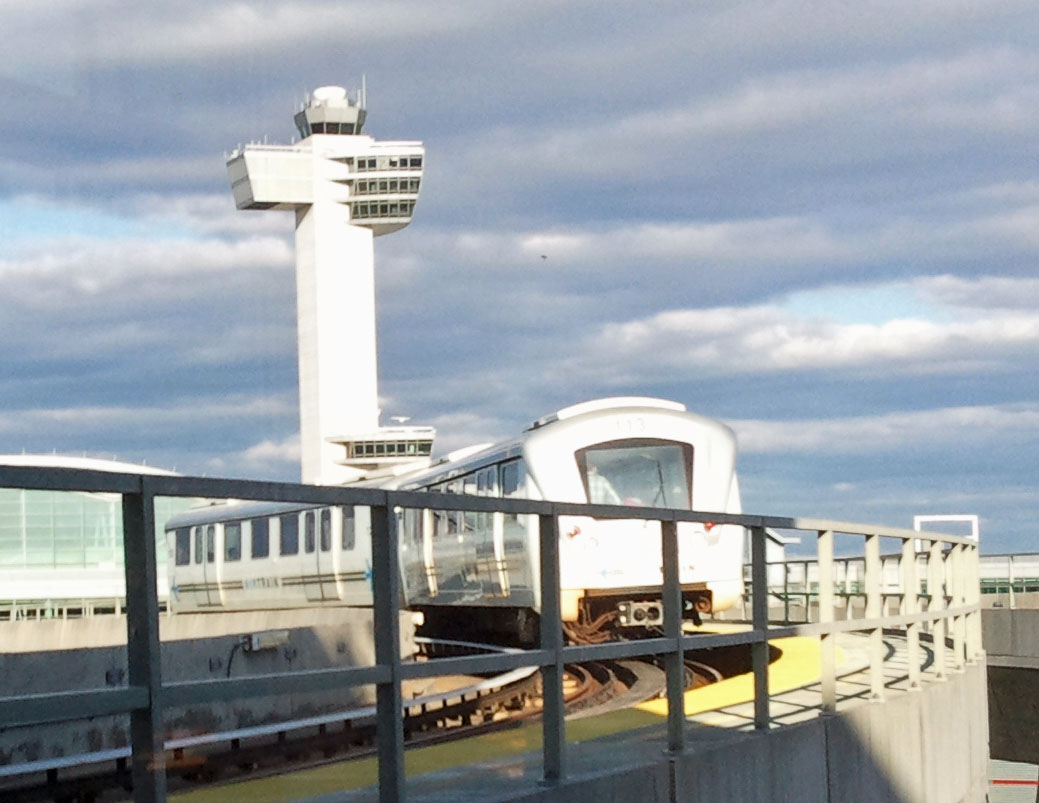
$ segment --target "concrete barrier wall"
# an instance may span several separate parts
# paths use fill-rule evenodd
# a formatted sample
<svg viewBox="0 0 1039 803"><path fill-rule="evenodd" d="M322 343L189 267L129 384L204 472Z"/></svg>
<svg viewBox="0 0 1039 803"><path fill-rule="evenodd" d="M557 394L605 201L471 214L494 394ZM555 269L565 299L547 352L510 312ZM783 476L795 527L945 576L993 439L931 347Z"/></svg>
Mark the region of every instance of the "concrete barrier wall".
<svg viewBox="0 0 1039 803"><path fill-rule="evenodd" d="M990 660L988 693L992 758L1039 764L1039 647L1039 610L1019 609L990 609L982 611L983 643Z"/></svg>
<svg viewBox="0 0 1039 803"><path fill-rule="evenodd" d="M1039 658L1039 610L1031 609L984 609L982 613L982 632L984 649L989 655L1025 658Z"/></svg>
<svg viewBox="0 0 1039 803"><path fill-rule="evenodd" d="M988 752L984 663L971 665L942 682L925 684L919 692L894 694L883 703L860 703L838 713L765 733L719 733L717 740L698 742L695 750L639 766L570 778L561 787L541 789L509 799L537 801L690 801L694 803L920 803L980 803L986 799Z"/></svg>
<svg viewBox="0 0 1039 803"><path fill-rule="evenodd" d="M314 609L172 616L160 619L163 678L165 682L204 680L375 664L371 609ZM18 696L125 686L127 682L126 623L122 615L70 620L0 622L0 695ZM375 703L374 687L351 687L324 692L244 698L209 706L169 709L165 713L167 739L313 716ZM0 766L127 746L129 718L113 716L48 725L0 727ZM242 635L288 630L288 641L273 648L247 653L240 645ZM402 656L415 653L411 614L401 613Z"/></svg>

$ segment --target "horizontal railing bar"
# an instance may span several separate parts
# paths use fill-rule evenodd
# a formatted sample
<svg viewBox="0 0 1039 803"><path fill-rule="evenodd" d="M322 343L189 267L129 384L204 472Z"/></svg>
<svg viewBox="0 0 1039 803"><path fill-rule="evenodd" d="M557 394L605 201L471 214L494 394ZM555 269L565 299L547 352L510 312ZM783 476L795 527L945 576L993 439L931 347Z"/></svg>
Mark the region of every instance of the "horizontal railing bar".
<svg viewBox="0 0 1039 803"><path fill-rule="evenodd" d="M714 634L686 634L683 638L683 649L690 650L711 649L721 647L736 646L757 643L767 639L765 632L759 629L751 629L742 632Z"/></svg>
<svg viewBox="0 0 1039 803"><path fill-rule="evenodd" d="M576 663L585 661L606 660L644 656L657 655L675 651L676 647L675 640L666 638L653 638L630 641L607 642L593 645L582 645L568 646L563 649L563 660L567 663Z"/></svg>
<svg viewBox="0 0 1039 803"><path fill-rule="evenodd" d="M339 486L302 485L291 483L175 476L149 476L149 489L155 496L168 496L222 498L260 501L338 505L351 504L366 506L380 506L386 504L386 491L373 488L348 488Z"/></svg>
<svg viewBox="0 0 1039 803"><path fill-rule="evenodd" d="M979 604L970 605L912 614L894 615L878 618L842 620L829 623L813 623L778 626L768 628L769 639L796 636L815 636L835 633L898 627L914 623L921 623L953 618L982 610Z"/></svg>
<svg viewBox="0 0 1039 803"><path fill-rule="evenodd" d="M147 707L149 698L147 688L131 686L114 689L98 689L0 698L0 722L5 727L20 726L70 720L125 713Z"/></svg>
<svg viewBox="0 0 1039 803"><path fill-rule="evenodd" d="M554 503L530 499L508 499L500 497L484 497L447 493L412 491L387 491L391 505L395 507L418 509L443 510L471 512L501 512L517 514L551 515L554 510Z"/></svg>
<svg viewBox="0 0 1039 803"><path fill-rule="evenodd" d="M139 492L141 480L146 478L149 492L159 496L186 496L325 504L383 505L479 512L495 511L549 515L568 515L615 519L661 520L814 531L830 531L851 535L870 535L976 546L970 537L868 524L809 518L794 518L657 508L542 501L408 491L386 491L373 488L353 488L244 480L173 476L158 474L123 474L82 469L13 466L0 468L0 486L38 490L68 490L125 493Z"/></svg>
<svg viewBox="0 0 1039 803"><path fill-rule="evenodd" d="M789 520L792 525L765 524L770 527L815 531L832 531L837 534L854 535L874 535L882 537L919 539L926 541L977 546L977 542L968 537L929 531L918 531L905 528L813 518L794 518Z"/></svg>
<svg viewBox="0 0 1039 803"><path fill-rule="evenodd" d="M128 746L106 750L62 756L13 764L0 765L0 778L47 772L53 770L81 767L88 764L114 761L131 756L131 750Z"/></svg>
<svg viewBox="0 0 1039 803"><path fill-rule="evenodd" d="M162 688L163 706L181 706L202 703L219 702L238 698L313 691L326 691L330 688L336 688L381 683L390 680L389 667L377 666L329 669L199 681L184 681L164 684Z"/></svg>
<svg viewBox="0 0 1039 803"><path fill-rule="evenodd" d="M430 659L423 662L409 662L401 664L400 672L402 679L415 679L435 677L454 674L476 674L488 672L501 672L521 668L544 666L552 661L551 653L543 650L532 650L528 652L503 653L457 656Z"/></svg>
<svg viewBox="0 0 1039 803"><path fill-rule="evenodd" d="M82 469L20 466L0 466L0 487L17 489L121 493L135 493L140 491L140 475Z"/></svg>

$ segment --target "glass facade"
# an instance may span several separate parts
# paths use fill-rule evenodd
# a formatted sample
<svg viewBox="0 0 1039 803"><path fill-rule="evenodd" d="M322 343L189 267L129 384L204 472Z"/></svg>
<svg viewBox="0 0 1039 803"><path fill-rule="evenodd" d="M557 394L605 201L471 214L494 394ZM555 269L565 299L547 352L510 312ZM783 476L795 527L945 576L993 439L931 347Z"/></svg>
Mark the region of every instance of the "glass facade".
<svg viewBox="0 0 1039 803"><path fill-rule="evenodd" d="M21 596L24 600L27 572L39 572L41 591L47 588L47 597L54 597L52 582L56 572L74 570L78 578L96 571L98 579L97 596L105 596L110 587L106 579L123 566L121 499L118 494L25 490L0 488L0 578L17 572ZM174 514L191 507L198 500L179 498L156 498L155 515L157 573L162 578L166 573L167 551L163 526L166 520ZM0 601L7 599L11 592L5 592L6 583L0 582Z"/></svg>

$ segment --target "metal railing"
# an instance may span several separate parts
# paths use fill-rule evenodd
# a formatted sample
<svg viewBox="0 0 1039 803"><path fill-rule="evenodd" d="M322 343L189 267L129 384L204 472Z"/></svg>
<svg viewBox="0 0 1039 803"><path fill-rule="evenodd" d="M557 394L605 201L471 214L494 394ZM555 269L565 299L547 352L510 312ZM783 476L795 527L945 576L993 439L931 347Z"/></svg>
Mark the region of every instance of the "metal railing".
<svg viewBox="0 0 1039 803"><path fill-rule="evenodd" d="M906 629L910 686L921 684L919 628L929 627L936 653L930 674L941 678L945 672L946 632L951 632L953 665L957 668L981 655L977 544L963 537L823 520L522 500L245 481L108 473L85 470L0 467L0 487L119 493L122 497L127 604L128 686L121 688L0 698L0 723L26 725L116 714L130 716L134 799L155 802L166 799L163 715L166 708L253 696L375 684L379 798L391 802L405 798L402 680L540 667L543 677L543 783L559 784L567 775L563 690L564 665L574 662L657 656L665 666L668 713L666 730L668 750L679 753L685 748L684 652L742 644L750 646L754 677L754 726L760 730L771 727L768 688L769 640L794 635L818 636L822 647L821 701L824 712L837 708L835 636L851 630L869 633L872 697L884 696L882 629ZM215 680L165 683L161 675L153 511L158 495L367 506L371 508L375 665ZM444 658L420 662L402 661L399 640L399 583L395 508L513 513L537 516L540 545L541 631L539 648L515 653ZM663 635L655 638L566 647L560 620L559 517L572 515L661 522ZM682 630L677 522L709 522L746 527L752 544L752 625L746 632L687 635ZM765 528L816 532L819 563L819 622L769 626ZM865 619L836 622L834 615L834 533L852 534L865 539ZM881 606L880 538L901 540L902 597L899 614L885 616ZM922 594L914 543L927 542L926 569L929 594Z"/></svg>

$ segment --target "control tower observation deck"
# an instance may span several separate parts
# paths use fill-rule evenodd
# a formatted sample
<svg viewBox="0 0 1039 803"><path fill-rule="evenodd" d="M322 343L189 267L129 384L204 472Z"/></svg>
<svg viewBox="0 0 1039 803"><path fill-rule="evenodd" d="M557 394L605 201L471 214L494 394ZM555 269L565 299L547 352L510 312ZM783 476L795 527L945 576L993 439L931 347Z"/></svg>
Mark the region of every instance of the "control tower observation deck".
<svg viewBox="0 0 1039 803"><path fill-rule="evenodd" d="M362 132L366 117L363 92L352 100L342 87L329 86L316 89L294 118L302 141L290 146L251 144L233 151L226 164L237 209L294 211L295 217L300 413L303 482L332 485L356 479L364 472L429 458L434 432L430 427L379 428L374 281L374 237L398 231L410 222L421 184L424 150L421 141L377 141Z"/></svg>

